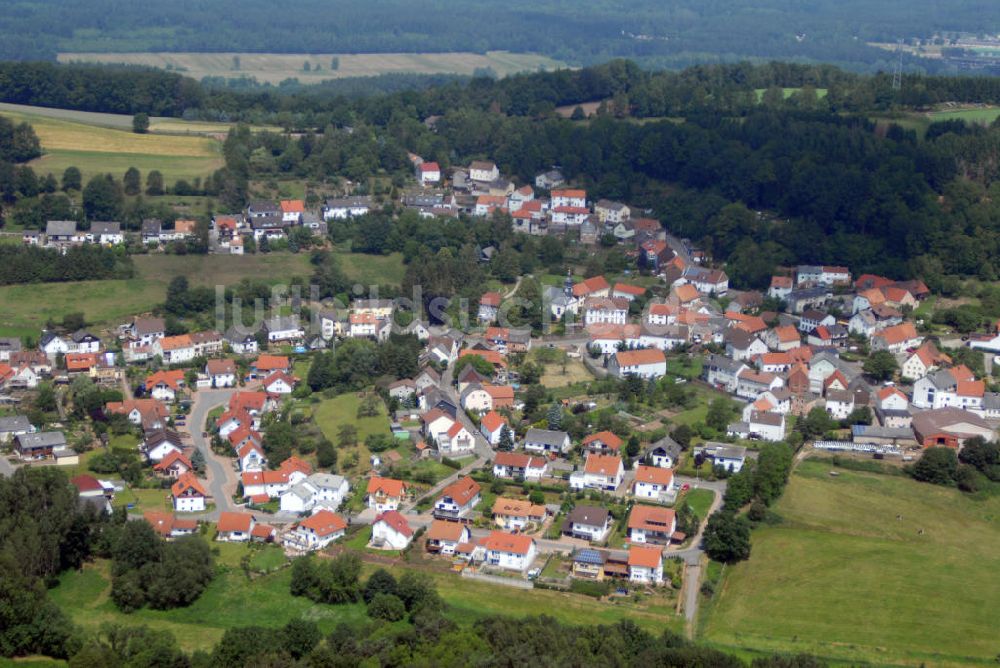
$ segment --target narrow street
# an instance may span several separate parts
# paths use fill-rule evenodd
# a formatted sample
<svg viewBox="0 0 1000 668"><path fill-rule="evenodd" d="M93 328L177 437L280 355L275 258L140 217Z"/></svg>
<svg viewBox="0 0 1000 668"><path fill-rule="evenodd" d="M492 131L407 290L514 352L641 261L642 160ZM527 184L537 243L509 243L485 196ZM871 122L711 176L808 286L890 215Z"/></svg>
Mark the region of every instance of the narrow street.
<svg viewBox="0 0 1000 668"><path fill-rule="evenodd" d="M231 498L236 490L238 479L232 459L220 456L213 452L209 439L202 435L208 413L213 409L227 404L236 389L204 389L194 393L192 406L185 425L180 431L189 433L195 448L199 450L205 458L207 485L215 504L215 510L198 517L205 519L217 519L219 512L237 510Z"/></svg>

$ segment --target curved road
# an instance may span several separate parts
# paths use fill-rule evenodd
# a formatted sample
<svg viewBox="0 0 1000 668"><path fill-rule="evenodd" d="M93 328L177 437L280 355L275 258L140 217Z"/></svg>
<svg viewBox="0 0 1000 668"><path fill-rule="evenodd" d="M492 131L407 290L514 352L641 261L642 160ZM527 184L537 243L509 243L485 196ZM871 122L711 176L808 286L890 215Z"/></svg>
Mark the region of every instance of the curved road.
<svg viewBox="0 0 1000 668"><path fill-rule="evenodd" d="M205 457L207 484L216 506L215 511L201 515L205 519L217 519L219 513L237 510L237 506L232 502L232 496L235 492L238 480L234 465L234 460L216 454L211 447L210 440L202 435L208 414L211 410L221 405L226 405L237 389L205 389L195 392L191 409L186 421L186 430L190 435L195 448Z"/></svg>

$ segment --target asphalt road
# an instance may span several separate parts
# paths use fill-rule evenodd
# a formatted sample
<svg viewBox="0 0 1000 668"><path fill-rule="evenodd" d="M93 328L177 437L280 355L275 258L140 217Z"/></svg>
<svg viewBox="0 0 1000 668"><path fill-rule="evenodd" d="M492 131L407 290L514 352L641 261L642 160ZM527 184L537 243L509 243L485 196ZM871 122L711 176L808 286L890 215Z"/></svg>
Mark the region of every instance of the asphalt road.
<svg viewBox="0 0 1000 668"><path fill-rule="evenodd" d="M218 406L227 404L236 389L203 389L194 393L194 400L184 428L190 435L195 448L199 450L205 458L207 484L215 504L215 512L205 514L205 518L217 519L219 512L237 510L236 506L231 499L236 490L237 478L232 459L219 456L212 450L209 439L202 435L208 413Z"/></svg>

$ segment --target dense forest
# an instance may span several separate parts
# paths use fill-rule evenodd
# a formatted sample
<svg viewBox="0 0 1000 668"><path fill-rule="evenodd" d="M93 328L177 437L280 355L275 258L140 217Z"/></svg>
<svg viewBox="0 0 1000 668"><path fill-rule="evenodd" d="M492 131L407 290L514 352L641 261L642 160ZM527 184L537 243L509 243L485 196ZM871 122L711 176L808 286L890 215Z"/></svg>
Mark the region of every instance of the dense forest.
<svg viewBox="0 0 1000 668"><path fill-rule="evenodd" d="M259 0L186 0L148 5L99 0L83 4L60 0L27 0L0 16L0 57L8 59L53 59L59 51L232 51L322 53L430 52L503 50L544 53L574 64L589 64L615 57L630 57L650 66L684 67L696 63L770 58L836 63L858 70L889 69L893 55L867 46L866 42L930 36L936 31L997 32L1000 22L990 0L884 0L874 3L863 0L758 0L748 3L725 0L635 0L626 3L585 0L576 3L509 1L502 5L486 0L385 0L378 2L303 0L280 4Z"/></svg>

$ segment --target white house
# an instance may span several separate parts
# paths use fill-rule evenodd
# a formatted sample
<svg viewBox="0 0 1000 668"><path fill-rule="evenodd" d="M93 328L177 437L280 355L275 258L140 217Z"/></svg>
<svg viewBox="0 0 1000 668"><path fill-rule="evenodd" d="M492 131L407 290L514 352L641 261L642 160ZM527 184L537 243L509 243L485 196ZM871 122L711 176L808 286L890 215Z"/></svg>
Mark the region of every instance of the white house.
<svg viewBox="0 0 1000 668"><path fill-rule="evenodd" d="M855 406L854 399L854 392L847 390L828 390L825 399L825 407L829 415L833 418L839 420L846 419L853 411Z"/></svg>
<svg viewBox="0 0 1000 668"><path fill-rule="evenodd" d="M605 324L626 325L628 313L628 299L612 297L610 298L587 298L584 302L584 325L588 326L596 324Z"/></svg>
<svg viewBox="0 0 1000 668"><path fill-rule="evenodd" d="M658 547L639 545L632 545L629 550L628 559L629 581L638 583L658 585L663 583L663 563L662 548Z"/></svg>
<svg viewBox="0 0 1000 668"><path fill-rule="evenodd" d="M491 445L496 446L500 442L504 429L509 430L506 420L499 414L491 410L480 420L480 431ZM513 433L509 434L513 443Z"/></svg>
<svg viewBox="0 0 1000 668"><path fill-rule="evenodd" d="M905 322L881 330L872 335L870 345L872 351L887 350L892 353L899 353L911 348L919 346L922 340L912 322Z"/></svg>
<svg viewBox="0 0 1000 668"><path fill-rule="evenodd" d="M371 198L366 196L327 199L323 211L323 217L325 221L336 220L342 220L367 214L370 210L372 203Z"/></svg>
<svg viewBox="0 0 1000 668"><path fill-rule="evenodd" d="M192 473L186 473L181 475L171 488L171 493L173 500L173 507L176 512L203 512L206 508L206 499L207 495L202 485Z"/></svg>
<svg viewBox="0 0 1000 668"><path fill-rule="evenodd" d="M736 446L723 443L706 442L703 447L694 449L696 454L712 460L714 466L720 466L733 473L738 473L742 468L745 462L746 456L746 448L741 446Z"/></svg>
<svg viewBox="0 0 1000 668"><path fill-rule="evenodd" d="M285 546L297 551L310 551L322 549L345 534L347 524L341 517L328 510L321 510L308 518L300 522L285 536L284 541Z"/></svg>
<svg viewBox="0 0 1000 668"><path fill-rule="evenodd" d="M580 538L596 542L603 541L611 528L611 516L607 509L599 507L586 505L577 505L566 516L563 526L563 533L575 538Z"/></svg>
<svg viewBox="0 0 1000 668"><path fill-rule="evenodd" d="M217 388L233 387L236 383L236 369L234 361L230 359L211 359L206 362L205 373L209 378L212 387Z"/></svg>
<svg viewBox="0 0 1000 668"><path fill-rule="evenodd" d="M498 452L494 458L493 467L493 473L495 477L519 480L534 481L539 481L546 475L548 462L544 457L534 457L523 453L505 452Z"/></svg>
<svg viewBox="0 0 1000 668"><path fill-rule="evenodd" d="M368 482L366 493L368 507L379 513L397 509L405 496L407 486L405 482L394 479L378 477L371 477Z"/></svg>
<svg viewBox="0 0 1000 668"><path fill-rule="evenodd" d="M570 436L564 431L545 430L536 428L530 428L526 434L524 440L524 450L532 452L564 454L570 450L571 446Z"/></svg>
<svg viewBox="0 0 1000 668"><path fill-rule="evenodd" d="M424 186L438 183L441 179L440 165L436 162L421 162L416 169L416 176L421 185Z"/></svg>
<svg viewBox="0 0 1000 668"><path fill-rule="evenodd" d="M458 479L444 488L433 506L433 514L435 518L454 520L466 517L470 514L481 499L481 486L469 476Z"/></svg>
<svg viewBox="0 0 1000 668"><path fill-rule="evenodd" d="M531 565L537 553L537 547L534 539L524 535L517 535L499 531L492 531L490 535L480 542L484 550L484 560L487 564L508 570L519 571L524 571Z"/></svg>
<svg viewBox="0 0 1000 668"><path fill-rule="evenodd" d="M144 436L141 449L145 454L148 460L152 462L160 462L171 452L183 453L183 447L180 435L173 431L162 429L153 430L147 431Z"/></svg>
<svg viewBox="0 0 1000 668"><path fill-rule="evenodd" d="M380 514L373 523L370 544L373 548L392 550L402 550L409 546L414 534L406 519L397 511L393 510Z"/></svg>
<svg viewBox="0 0 1000 668"><path fill-rule="evenodd" d="M632 492L635 498L657 502L672 503L676 495L676 486L672 469L653 466L639 465L636 469Z"/></svg>
<svg viewBox="0 0 1000 668"><path fill-rule="evenodd" d="M627 526L629 539L633 544L641 543L669 544L676 530L676 516L673 510L659 506L635 504L630 512Z"/></svg>
<svg viewBox="0 0 1000 668"><path fill-rule="evenodd" d="M624 467L620 456L613 455L588 454L583 471L574 473L570 478L570 486L575 489L594 489L614 491L620 486L624 476Z"/></svg>
<svg viewBox="0 0 1000 668"><path fill-rule="evenodd" d="M453 555L460 544L471 542L471 532L466 524L445 520L434 520L427 532L427 549L432 552L436 552L445 555Z"/></svg>
<svg viewBox="0 0 1000 668"><path fill-rule="evenodd" d="M215 540L223 542L246 542L250 541L253 527L255 523L254 517L249 513L237 512L221 512L216 525L217 533Z"/></svg>
<svg viewBox="0 0 1000 668"><path fill-rule="evenodd" d="M301 512L312 511L319 507L335 511L341 504L348 493L350 488L348 481L343 476L317 472L310 475L303 480L289 487L287 491L280 495L280 507L283 512Z"/></svg>
<svg viewBox="0 0 1000 668"><path fill-rule="evenodd" d="M485 183L490 183L498 180L500 176L499 170L496 164L490 161L472 161L469 170L469 180Z"/></svg>
<svg viewBox="0 0 1000 668"><path fill-rule="evenodd" d="M551 207L554 209L558 207L575 207L586 208L586 191L579 189L558 189L551 191Z"/></svg>
<svg viewBox="0 0 1000 668"><path fill-rule="evenodd" d="M635 375L645 379L662 377L666 372L666 360L663 351L656 349L639 349L641 350L622 351L618 352L609 359L608 368L613 375L622 378L628 375Z"/></svg>

